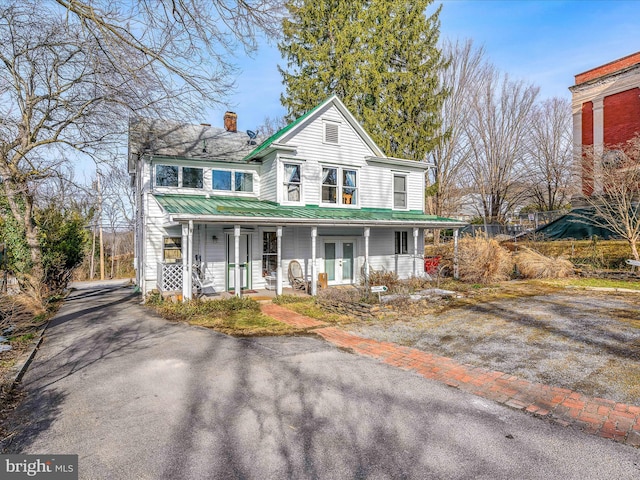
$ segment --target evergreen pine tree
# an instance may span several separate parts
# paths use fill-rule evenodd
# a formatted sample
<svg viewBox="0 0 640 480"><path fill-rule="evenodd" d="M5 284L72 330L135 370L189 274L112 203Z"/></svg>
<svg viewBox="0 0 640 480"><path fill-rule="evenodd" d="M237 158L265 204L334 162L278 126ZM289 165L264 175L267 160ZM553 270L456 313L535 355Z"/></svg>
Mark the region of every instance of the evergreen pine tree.
<svg viewBox="0 0 640 480"><path fill-rule="evenodd" d="M283 24L283 39L278 46L287 63L286 68L280 68L286 90L281 99L288 112L288 119L292 120L315 106L332 94L337 94L386 154L393 156L423 161L436 142L442 102L446 93L439 81L439 71L446 63L437 45L439 34L439 8L428 17L425 12L434 0L352 0L348 2L333 0L318 2L307 0L288 0L287 5L289 15Z"/></svg>

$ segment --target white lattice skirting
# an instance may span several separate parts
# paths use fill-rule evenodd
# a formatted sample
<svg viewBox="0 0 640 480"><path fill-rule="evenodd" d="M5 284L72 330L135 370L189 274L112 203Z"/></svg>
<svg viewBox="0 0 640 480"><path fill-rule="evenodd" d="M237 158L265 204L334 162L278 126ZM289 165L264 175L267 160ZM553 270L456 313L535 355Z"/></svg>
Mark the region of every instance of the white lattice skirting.
<svg viewBox="0 0 640 480"><path fill-rule="evenodd" d="M158 282L157 280L158 289L163 292L178 291L182 291L183 279L183 265L180 263L159 263L158 266Z"/></svg>

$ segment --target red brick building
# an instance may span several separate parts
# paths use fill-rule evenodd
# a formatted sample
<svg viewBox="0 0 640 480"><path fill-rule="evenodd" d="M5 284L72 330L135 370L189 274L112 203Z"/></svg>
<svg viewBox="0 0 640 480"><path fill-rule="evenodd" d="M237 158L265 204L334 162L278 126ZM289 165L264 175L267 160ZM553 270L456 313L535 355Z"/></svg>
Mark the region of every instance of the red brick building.
<svg viewBox="0 0 640 480"><path fill-rule="evenodd" d="M640 133L640 51L575 76L575 85L570 88L572 95L573 125L573 135L575 151L582 159L582 193L586 196L602 193L602 182L600 176L601 163L594 161L594 158L601 158L607 149L613 149ZM592 149L595 155L585 155L584 152Z"/></svg>

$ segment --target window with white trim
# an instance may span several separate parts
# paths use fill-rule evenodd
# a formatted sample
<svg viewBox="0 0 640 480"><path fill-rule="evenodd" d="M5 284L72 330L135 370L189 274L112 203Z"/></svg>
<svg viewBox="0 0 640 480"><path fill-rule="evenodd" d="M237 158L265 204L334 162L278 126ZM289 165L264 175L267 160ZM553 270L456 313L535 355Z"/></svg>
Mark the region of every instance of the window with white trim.
<svg viewBox="0 0 640 480"><path fill-rule="evenodd" d="M395 231L395 255L402 254L408 254L408 231Z"/></svg>
<svg viewBox="0 0 640 480"><path fill-rule="evenodd" d="M263 232L263 243L262 266L262 277L270 276L270 275L277 270L277 236L276 232Z"/></svg>
<svg viewBox="0 0 640 480"><path fill-rule="evenodd" d="M394 174L393 177L393 205L395 209L407 209L407 176L402 174Z"/></svg>
<svg viewBox="0 0 640 480"><path fill-rule="evenodd" d="M155 168L156 172L155 179L155 185L165 187L178 187L179 183L179 166L163 165L156 165Z"/></svg>
<svg viewBox="0 0 640 480"><path fill-rule="evenodd" d="M235 172L234 177L235 182L234 187L235 192L253 192L253 174L246 172Z"/></svg>
<svg viewBox="0 0 640 480"><path fill-rule="evenodd" d="M201 189L203 188L203 169L194 167L181 167L173 165L156 165L155 168L156 173L155 178L155 185L161 187L179 187Z"/></svg>
<svg viewBox="0 0 640 480"><path fill-rule="evenodd" d="M174 262L182 260L182 236L177 236L175 237L163 237L163 260L166 262Z"/></svg>
<svg viewBox="0 0 640 480"><path fill-rule="evenodd" d="M295 164L284 163L284 197L285 201L294 202L300 202L302 197L301 196L301 165Z"/></svg>
<svg viewBox="0 0 640 480"><path fill-rule="evenodd" d="M182 167L182 187L188 188L192 188L203 189L203 168Z"/></svg>
<svg viewBox="0 0 640 480"><path fill-rule="evenodd" d="M214 170L212 172L212 190L217 191L252 192L253 192L253 173L249 172L224 170Z"/></svg>
<svg viewBox="0 0 640 480"><path fill-rule="evenodd" d="M335 167L323 167L322 172L322 195L321 199L322 203L327 204L358 205L358 174L357 170Z"/></svg>

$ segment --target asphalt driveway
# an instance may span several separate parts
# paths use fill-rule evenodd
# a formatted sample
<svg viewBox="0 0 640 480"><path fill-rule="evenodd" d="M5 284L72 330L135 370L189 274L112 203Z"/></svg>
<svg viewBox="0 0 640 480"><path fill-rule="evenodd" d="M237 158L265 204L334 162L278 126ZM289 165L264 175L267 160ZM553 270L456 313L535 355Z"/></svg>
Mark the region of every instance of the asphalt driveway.
<svg viewBox="0 0 640 480"><path fill-rule="evenodd" d="M79 454L80 479L168 479L253 478L266 479L435 478L511 479L516 478L632 479L640 476L640 450L565 428L371 360L339 350L318 339L309 337L236 339L201 328L163 321L141 306L132 289L114 285L84 286L73 293L50 326L37 357L24 378L25 401L11 420L14 424L27 423L26 427L2 446L10 453Z"/></svg>

